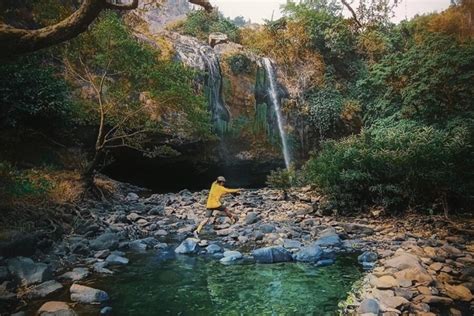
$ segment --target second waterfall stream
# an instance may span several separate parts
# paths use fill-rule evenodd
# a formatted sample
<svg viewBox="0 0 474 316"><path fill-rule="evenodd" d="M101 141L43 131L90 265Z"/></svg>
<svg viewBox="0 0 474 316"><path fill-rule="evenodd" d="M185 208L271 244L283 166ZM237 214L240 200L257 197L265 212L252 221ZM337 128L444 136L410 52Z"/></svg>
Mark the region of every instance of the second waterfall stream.
<svg viewBox="0 0 474 316"><path fill-rule="evenodd" d="M269 96L277 118L277 123L282 145L282 151L285 164L286 168L289 169L291 160L287 138L286 132L284 128L282 116L280 106L280 100L278 94L276 78L275 72L273 67L272 62L269 58L263 58L263 63L267 77L268 81L268 85L267 85Z"/></svg>

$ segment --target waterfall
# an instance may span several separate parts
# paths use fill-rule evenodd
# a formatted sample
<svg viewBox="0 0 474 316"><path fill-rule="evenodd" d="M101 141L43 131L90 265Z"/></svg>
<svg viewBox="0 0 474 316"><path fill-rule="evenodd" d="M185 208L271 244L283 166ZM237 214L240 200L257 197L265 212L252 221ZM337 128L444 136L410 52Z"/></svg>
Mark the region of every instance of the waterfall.
<svg viewBox="0 0 474 316"><path fill-rule="evenodd" d="M271 60L268 58L263 58L263 62L269 84L267 85L268 91L272 105L276 114L278 127L282 145L282 151L286 168L289 169L291 160L288 146L286 133L283 124L283 120L280 107L280 102L277 89L277 85L275 72Z"/></svg>
<svg viewBox="0 0 474 316"><path fill-rule="evenodd" d="M212 115L212 119L214 124L217 128L222 128L222 124L228 123L230 119L230 115L229 112L225 106L223 101L221 92L222 88L222 77L220 67L219 60L215 53L212 50L212 48L206 46L202 46L200 50L201 56L204 62L206 67L205 67L208 72L207 86L209 90L209 97L210 107Z"/></svg>

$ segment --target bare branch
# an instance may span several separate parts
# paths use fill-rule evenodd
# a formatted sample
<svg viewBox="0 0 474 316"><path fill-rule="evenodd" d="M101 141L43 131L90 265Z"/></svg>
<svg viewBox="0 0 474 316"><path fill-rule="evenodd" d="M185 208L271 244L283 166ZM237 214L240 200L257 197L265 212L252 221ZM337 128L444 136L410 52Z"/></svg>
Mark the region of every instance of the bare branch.
<svg viewBox="0 0 474 316"><path fill-rule="evenodd" d="M355 11L347 1L348 0L341 0L341 1L343 4L350 12L351 13L354 20L359 27L360 28L364 27L358 19L357 15Z"/></svg>
<svg viewBox="0 0 474 316"><path fill-rule="evenodd" d="M139 134L142 134L150 130L146 129L143 129L131 133L117 136L115 136L109 139L104 139L103 145L104 143L104 145L113 141L121 139L129 138L135 136Z"/></svg>

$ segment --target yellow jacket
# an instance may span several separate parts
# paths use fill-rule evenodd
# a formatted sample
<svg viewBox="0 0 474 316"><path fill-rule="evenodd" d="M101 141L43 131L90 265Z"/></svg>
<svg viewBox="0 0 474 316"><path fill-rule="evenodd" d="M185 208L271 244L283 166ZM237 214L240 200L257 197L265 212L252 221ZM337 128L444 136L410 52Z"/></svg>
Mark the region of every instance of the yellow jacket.
<svg viewBox="0 0 474 316"><path fill-rule="evenodd" d="M215 180L212 184L209 194L206 207L209 209L216 208L222 205L220 201L221 197L226 194L229 193L234 193L239 191L239 189L229 189L217 183Z"/></svg>

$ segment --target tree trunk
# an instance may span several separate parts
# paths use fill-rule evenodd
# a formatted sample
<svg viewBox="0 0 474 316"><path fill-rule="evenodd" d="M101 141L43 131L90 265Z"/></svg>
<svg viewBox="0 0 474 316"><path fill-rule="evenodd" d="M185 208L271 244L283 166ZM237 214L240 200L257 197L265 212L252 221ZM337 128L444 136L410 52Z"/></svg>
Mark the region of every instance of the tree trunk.
<svg viewBox="0 0 474 316"><path fill-rule="evenodd" d="M102 150L97 150L94 156L94 157L89 163L86 169L83 174L83 178L85 182L87 190L93 187L94 185L94 178L96 170L99 164L102 157Z"/></svg>
<svg viewBox="0 0 474 316"><path fill-rule="evenodd" d="M71 39L77 36L81 33L87 30L89 25L97 18L101 11L105 9L126 10L132 10L138 7L138 0L133 0L128 4L113 4L104 0L83 0L80 8L68 17L56 24L33 30L17 28L11 26L0 22L0 57L4 57L13 56L35 51L58 44ZM213 7L208 0L187 0L191 3L201 6L207 11L212 11Z"/></svg>

